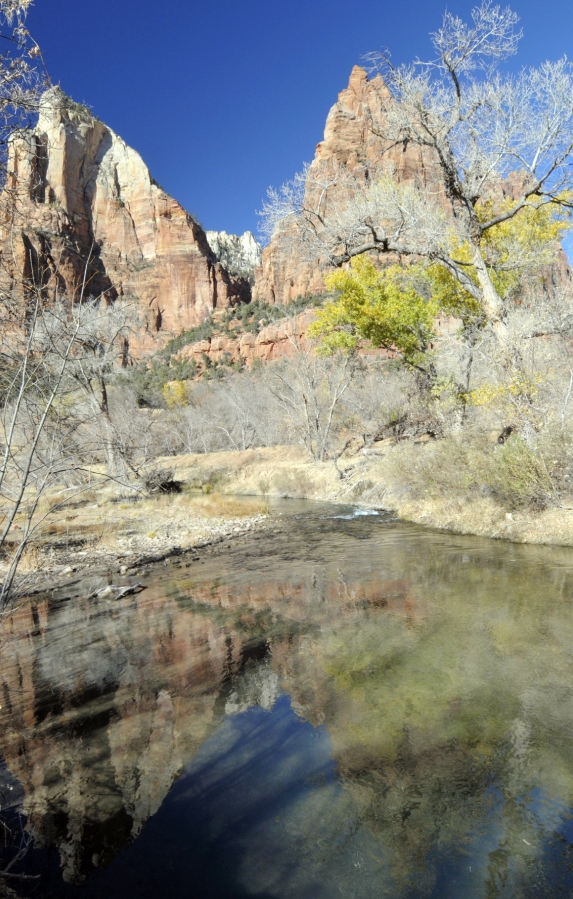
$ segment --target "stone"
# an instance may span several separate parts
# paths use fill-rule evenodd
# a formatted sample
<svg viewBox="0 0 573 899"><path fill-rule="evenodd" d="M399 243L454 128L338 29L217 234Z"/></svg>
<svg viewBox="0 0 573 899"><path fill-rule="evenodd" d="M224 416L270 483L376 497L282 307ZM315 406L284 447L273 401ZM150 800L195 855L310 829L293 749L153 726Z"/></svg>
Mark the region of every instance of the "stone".
<svg viewBox="0 0 573 899"><path fill-rule="evenodd" d="M229 273L253 280L255 269L262 264L262 247L250 231L246 231L240 236L221 231L209 230L205 232L207 240L211 249L219 261Z"/></svg>
<svg viewBox="0 0 573 899"><path fill-rule="evenodd" d="M390 95L387 87L380 74L368 81L366 70L356 65L351 72L348 87L340 93L326 120L324 139L317 146L314 160L309 170L309 177L323 169L343 165L351 169L366 168L379 162L383 153L385 162L394 169L396 178L401 181L416 181L424 187L438 178L436 166L418 147L390 147L379 134L383 130L384 116L383 108ZM300 297L324 292L324 270L319 264L310 265L301 261L298 253L289 246L288 227L277 231L263 252L261 265L255 272L254 299L266 303L287 304ZM312 188L308 186L307 193L312 203Z"/></svg>
<svg viewBox="0 0 573 899"><path fill-rule="evenodd" d="M353 171L366 174L383 160L400 183L415 183L422 188L431 188L435 197L443 196L443 183L437 158L431 152L411 144L392 146L381 136L384 132L385 111L391 98L388 88L380 74L369 80L366 71L358 65L352 70L347 88L340 93L326 120L324 139L317 146L314 160L310 167L306 195L311 206L315 198L311 178L315 174L333 171L341 165ZM297 298L321 293L325 290L324 275L330 268L319 263L309 264L301 260L300 255L289 239L289 224L279 227L263 251L261 264L255 271L253 299L270 304L288 304ZM546 291L552 293L571 282L571 274L564 251L560 247L554 264L542 268L542 276ZM524 174L516 172L492 185L491 197L517 197L523 185ZM337 197L334 190L330 193L331 201ZM323 213L328 219L328 205Z"/></svg>
<svg viewBox="0 0 573 899"><path fill-rule="evenodd" d="M87 269L87 292L113 301L118 297L134 297L140 309L143 326L142 334L129 348L139 354L161 348L166 339L209 318L213 312L250 299L250 287L246 279L233 277L216 258L199 223L155 182L140 155L86 109L72 102L56 87L44 93L37 127L12 139L9 151L7 190L17 197L16 211L9 202L0 205L11 210L0 223L0 248L7 277L30 280L42 286L46 298L64 294L77 301Z"/></svg>
<svg viewBox="0 0 573 899"><path fill-rule="evenodd" d="M256 357L266 362L294 355L297 346L305 350L308 346L306 333L309 326L316 318L314 310L308 310L292 318L265 326L258 334L246 333L235 339L217 336L210 339L196 342L181 349L177 356L181 359L194 359L199 362L204 353L214 362L224 359L229 363L241 361L250 366Z"/></svg>

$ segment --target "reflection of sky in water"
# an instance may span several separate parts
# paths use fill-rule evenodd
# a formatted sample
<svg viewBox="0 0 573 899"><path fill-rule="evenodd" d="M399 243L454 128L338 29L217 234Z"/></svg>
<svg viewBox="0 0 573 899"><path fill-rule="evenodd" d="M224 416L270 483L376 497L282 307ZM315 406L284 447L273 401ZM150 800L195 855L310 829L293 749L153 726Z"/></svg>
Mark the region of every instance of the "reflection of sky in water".
<svg viewBox="0 0 573 899"><path fill-rule="evenodd" d="M351 798L336 780L329 736L323 727L315 728L295 716L287 696L281 695L270 712L257 707L224 718L218 729L205 743L169 793L158 813L146 823L137 841L129 846L106 869L98 870L82 886L63 885L61 895L112 899L129 896L180 899L242 899L249 896L318 899L343 895L362 899L387 895L381 883L389 884L379 846L368 830L360 827Z"/></svg>
<svg viewBox="0 0 573 899"><path fill-rule="evenodd" d="M0 779L20 778L36 832L53 851L40 887L22 888L29 897L169 899L333 899L337 897L412 899L555 899L573 896L573 827L567 810L573 799L573 554L568 550L512 546L439 534L345 509L319 509L313 522L298 517L287 542L278 534L273 549L263 552L257 541L223 564L216 558L195 569L167 572L140 597L96 608L89 600L39 606L37 636L30 642L25 619L0 681L7 697L1 715L7 764ZM26 862L31 873L45 863L46 851L35 850ZM59 863L67 860L66 876L78 885L62 883Z"/></svg>
<svg viewBox="0 0 573 899"><path fill-rule="evenodd" d="M507 899L570 896L573 883L567 862L573 831L571 819L561 821L564 809L535 790L527 799L508 800L494 784L479 798L480 810L474 828L448 843L434 845L419 871L409 871L408 884L395 882L388 853L363 820L353 794L337 776L329 734L324 727L315 728L295 715L287 695L281 694L270 711L257 707L226 716L176 782L157 814L146 823L140 836L106 868L98 870L82 886L61 885L45 896L117 899L130 896L146 899L168 896L172 899L312 899L400 897L411 899L466 899L493 897ZM523 825L522 853L508 850L504 836L505 829L515 827L515 814Z"/></svg>

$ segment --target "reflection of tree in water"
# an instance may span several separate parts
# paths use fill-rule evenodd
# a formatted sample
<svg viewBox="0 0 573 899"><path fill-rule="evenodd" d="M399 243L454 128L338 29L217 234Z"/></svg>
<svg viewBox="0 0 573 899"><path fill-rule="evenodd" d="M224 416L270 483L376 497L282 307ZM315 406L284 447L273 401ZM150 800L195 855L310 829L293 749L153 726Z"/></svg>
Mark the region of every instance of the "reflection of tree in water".
<svg viewBox="0 0 573 899"><path fill-rule="evenodd" d="M342 538L320 559L314 542L312 556L260 580L253 571L229 584L179 582L107 608L87 600L20 610L10 620L15 639L1 673L3 749L9 769L25 786L24 810L43 845L57 844L66 878L75 881L108 862L157 811L175 778L218 725L225 711L234 715L254 705L271 708L281 684L300 717L328 729L339 776L349 801L337 804L323 852L326 859L362 826L373 834L403 896L432 894L446 865L468 856L460 895L489 897L526 895L530 883L549 884L570 850L560 822L573 797L570 733L572 706L570 665L573 627L569 620L570 573L557 552L435 537L414 539L407 530L401 539L352 543L345 555ZM313 840L310 824L301 823L301 839Z"/></svg>
<svg viewBox="0 0 573 899"><path fill-rule="evenodd" d="M328 694L324 722L331 736L340 774L361 810L361 819L382 842L397 881L430 894L443 855L467 853L478 864L487 896L523 894L536 863L537 884L554 876L550 866L534 862L573 802L570 727L573 704L569 659L573 648L573 632L568 615L571 575L566 569L507 566L446 558L421 545L415 562L404 553L401 568L411 572L409 588L399 597L394 583L384 605L384 589L377 598L353 584L355 614L338 619L330 629L323 629L311 652L301 654L301 668L289 680L295 695L302 693L305 712L309 685ZM313 658L313 679L304 678L304 664L310 654ZM393 562L401 555L394 547Z"/></svg>

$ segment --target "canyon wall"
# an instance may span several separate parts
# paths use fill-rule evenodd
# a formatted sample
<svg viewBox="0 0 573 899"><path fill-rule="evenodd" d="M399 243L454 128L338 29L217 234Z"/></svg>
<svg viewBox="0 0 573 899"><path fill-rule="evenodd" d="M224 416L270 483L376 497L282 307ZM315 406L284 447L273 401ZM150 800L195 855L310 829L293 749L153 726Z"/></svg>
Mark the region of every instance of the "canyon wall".
<svg viewBox="0 0 573 899"><path fill-rule="evenodd" d="M34 131L17 136L11 145L0 232L3 278L15 284L19 281L39 287L48 299L64 294L77 300L86 274L86 294L106 297L109 302L119 297L133 297L141 310L143 333L136 342L136 349L149 351L160 347L168 336L199 324L215 311L250 299L250 287L246 279L234 277L218 262L200 225L154 181L140 155L86 109L71 101L55 87L44 95L38 123Z"/></svg>
<svg viewBox="0 0 573 899"><path fill-rule="evenodd" d="M434 161L417 146L391 146L381 137L384 121L384 106L389 98L389 91L380 74L369 81L364 68L355 65L352 71L348 87L339 94L338 100L328 113L323 141L317 145L315 157L309 171L309 181L318 173L343 164L352 170L363 170L365 174L382 160L394 170L395 176L399 181L415 181L423 187L439 183L439 175ZM255 272L254 299L271 304L286 304L300 296L305 296L324 291L324 268L319 264L301 264L299 254L289 240L288 227L279 228L263 252L261 265ZM313 187L307 187L307 194L313 191Z"/></svg>
<svg viewBox="0 0 573 899"><path fill-rule="evenodd" d="M309 346L306 336L307 327L316 319L314 311L309 310L287 320L266 325L257 333L242 333L236 337L221 335L214 336L198 341L183 348L178 354L180 358L193 360L200 364L205 354L213 362L235 363L242 362L250 366L256 358L264 362L274 361L280 358L294 356L298 348L305 349Z"/></svg>
<svg viewBox="0 0 573 899"><path fill-rule="evenodd" d="M422 189L431 189L434 196L443 196L442 174L437 159L431 151L411 144L391 145L383 136L385 129L385 112L391 95L380 74L369 80L363 67L354 66L347 88L340 93L327 118L323 140L317 146L314 160L309 168L305 197L310 207L315 207L319 189L312 181L334 172L340 165L366 179L383 162L398 182L414 183ZM287 304L298 298L320 293L325 289L324 276L331 268L319 261L310 264L302 260L287 222L277 228L269 244L263 251L261 265L256 269L253 299L270 304ZM555 262L541 268L541 286L548 295L570 284L571 272L564 251L559 247ZM524 175L515 171L491 186L490 194L493 199L516 198L522 192ZM330 189L323 214L328 220L328 203L337 201L336 189Z"/></svg>
<svg viewBox="0 0 573 899"><path fill-rule="evenodd" d="M205 232L209 244L219 261L231 274L245 277L251 280L254 279L255 269L261 265L262 259L262 249L252 232L246 231L241 235L229 234L225 231L217 231L209 230Z"/></svg>

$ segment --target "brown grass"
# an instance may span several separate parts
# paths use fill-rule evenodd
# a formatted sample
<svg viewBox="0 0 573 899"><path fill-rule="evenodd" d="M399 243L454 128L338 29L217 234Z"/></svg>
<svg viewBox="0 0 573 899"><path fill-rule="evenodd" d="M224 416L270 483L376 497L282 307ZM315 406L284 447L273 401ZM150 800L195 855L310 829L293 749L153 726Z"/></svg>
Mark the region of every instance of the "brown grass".
<svg viewBox="0 0 573 899"><path fill-rule="evenodd" d="M192 497L189 502L189 508L197 511L202 515L206 517L241 518L268 514L269 508L267 503L259 499L249 499L239 500L229 496L217 494L210 494L203 497Z"/></svg>

